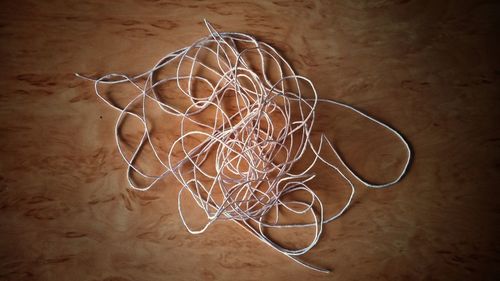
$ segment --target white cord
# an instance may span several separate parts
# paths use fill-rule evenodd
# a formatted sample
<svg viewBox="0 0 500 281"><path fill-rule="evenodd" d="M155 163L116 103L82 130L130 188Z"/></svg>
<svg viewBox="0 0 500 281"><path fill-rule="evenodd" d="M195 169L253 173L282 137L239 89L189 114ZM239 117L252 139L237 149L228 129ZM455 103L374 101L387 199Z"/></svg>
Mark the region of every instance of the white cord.
<svg viewBox="0 0 500 281"><path fill-rule="evenodd" d="M131 188L142 191L148 190L164 177L171 173L182 186L178 194L178 209L182 222L191 234L203 233L215 220L232 220L269 246L306 267L321 272L330 271L306 263L296 258L312 249L318 243L324 225L340 217L350 205L355 192L355 186L341 170L320 155L324 146L331 149L348 172L368 188L384 188L397 183L406 174L411 158L411 151L408 143L396 130L347 104L327 99L319 98L311 80L295 73L289 63L272 47L247 34L230 32L218 32L205 20L210 34L189 46L167 54L152 68L146 72L132 77L122 74L109 74L97 79L76 75L93 82L96 94L108 105L119 112L115 127L115 139L118 150L127 165L127 178ZM364 180L342 159L330 140L322 133L318 147L311 142L311 132L314 125L316 107L319 102L339 106L350 110L383 127L398 137L406 149L407 159L401 172L395 179L383 184L373 184ZM315 176L309 173L319 159L338 173L350 188L350 194L341 210L325 219L322 201L307 184ZM146 108L146 101L155 103L168 116L167 120L179 118L181 134L171 145L166 159L161 157L151 139ZM296 249L281 246L265 233L265 228L299 228L314 228L314 235L307 246ZM125 156L119 136L119 132L126 115L141 121L143 133L131 157ZM100 92L99 85L128 83L137 89L137 95L122 109L109 101ZM190 105L184 110L160 101L159 85L175 81L178 90L189 99ZM207 221L202 227L195 229L190 226L184 214L182 198L186 192L192 197L200 209L205 213ZM146 145L151 148L155 159L164 169L161 173L152 176L135 166L140 150ZM280 210L310 217L310 222L293 224L280 222ZM304 153L310 149L315 156L309 167L297 172L297 163L303 160ZM168 66L175 66L177 71L166 78L158 79L155 74ZM201 121L196 116L209 109L215 112L213 122ZM225 110L224 101L233 95L236 110L232 113ZM294 192L308 193L309 200L285 199ZM140 187L132 178L133 173L150 180L149 184ZM194 87L195 83L204 83L211 91L207 97ZM188 139L195 137L204 141L194 147L188 148ZM189 122L198 126L200 130L187 130L185 125ZM132 112L132 107L142 107L141 113ZM312 93L313 97L304 97L305 88ZM208 73L204 75L197 74L198 68ZM273 213L275 217L273 223L267 220ZM206 167L216 167L214 172Z"/></svg>

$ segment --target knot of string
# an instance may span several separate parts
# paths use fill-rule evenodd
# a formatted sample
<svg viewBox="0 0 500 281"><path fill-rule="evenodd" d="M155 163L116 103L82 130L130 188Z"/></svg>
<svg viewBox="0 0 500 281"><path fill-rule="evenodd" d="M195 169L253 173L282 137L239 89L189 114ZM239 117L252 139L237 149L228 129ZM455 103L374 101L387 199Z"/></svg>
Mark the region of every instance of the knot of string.
<svg viewBox="0 0 500 281"><path fill-rule="evenodd" d="M159 60L150 70L135 76L114 73L95 79L76 74L80 77L94 82L95 93L108 105L119 112L115 127L115 139L118 150L127 165L127 179L132 189L146 191L167 175L172 175L182 185L178 195L178 209L182 222L191 234L203 233L216 220L230 220L235 222L267 245L306 267L323 272L329 271L302 261L296 257L305 254L317 244L323 229L323 225L340 217L350 205L355 192L354 184L340 169L320 154L325 149L332 151L339 161L343 169L368 188L383 188L398 182L405 174L410 162L411 152L408 144L400 133L389 126L346 104L332 100L319 98L311 80L295 73L291 66L273 47L246 34L231 32L217 32L210 23L204 21L210 34L188 46L170 53ZM401 173L392 181L382 184L373 184L364 180L349 167L326 136L322 134L317 145L312 142L312 133L318 102L342 107L357 113L394 134L405 146L407 157ZM348 185L350 193L343 206L336 214L325 218L322 201L309 185L314 176L310 171L319 160L337 172ZM151 134L151 123L146 104L152 102L164 114L178 118L181 135L171 143L164 157ZM305 247L294 248L282 246L265 232L269 228L313 228L315 233ZM140 122L143 128L141 137L131 155L126 155L119 133L125 117L132 117ZM99 88L103 85L125 84L134 86L137 94L124 106L120 107L105 97ZM189 195L206 217L206 222L200 227L190 226L183 207L183 197ZM149 146L162 171L155 174L148 173L136 165L142 146ZM188 103L183 106L166 102L163 97L161 87L173 83L177 95L184 96ZM307 216L309 221L296 223L282 222L280 217L282 210L298 215ZM146 184L139 184L134 180L133 173L150 181ZM314 156L305 165L304 154L309 150ZM296 193L306 194L308 198L297 199L290 195Z"/></svg>

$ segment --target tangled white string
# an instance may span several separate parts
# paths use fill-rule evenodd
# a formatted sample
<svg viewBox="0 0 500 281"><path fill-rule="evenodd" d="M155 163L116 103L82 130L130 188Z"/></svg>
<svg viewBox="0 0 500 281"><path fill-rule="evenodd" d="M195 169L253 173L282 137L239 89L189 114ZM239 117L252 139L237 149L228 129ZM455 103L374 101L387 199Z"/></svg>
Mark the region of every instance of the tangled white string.
<svg viewBox="0 0 500 281"><path fill-rule="evenodd" d="M153 68L142 74L131 77L124 74L111 74L95 79L76 74L80 77L94 82L95 92L105 103L120 112L115 128L115 136L117 148L128 167L127 176L131 189L146 191L167 175L173 175L182 186L178 194L178 210L184 225L191 234L203 233L214 221L222 219L234 221L269 246L308 268L322 272L330 271L304 262L296 257L306 253L316 245L322 232L323 225L336 219L343 214L350 204L355 192L354 185L340 169L320 155L325 146L329 148L348 172L365 186L372 188L388 187L401 179L408 168L411 156L409 145L399 133L387 125L346 104L318 97L312 82L308 78L295 74L291 66L273 47L246 34L225 32L218 33L209 23L205 21L210 34L189 46L167 54ZM313 145L311 138L317 104L321 102L339 106L353 111L388 130L400 139L406 150L407 158L400 174L393 180L384 184L372 184L364 180L349 167L325 135L321 135L319 145ZM340 211L329 217L324 216L322 201L308 185L314 175L309 172L318 160L326 164L337 172L350 187L350 194ZM181 135L172 143L166 157L162 157L159 149L152 140L146 102L154 102L164 114L177 117L180 122ZM281 246L264 231L270 228L314 228L314 235L308 245L297 249ZM133 117L142 123L143 133L131 156L126 156L119 134L125 116ZM137 95L123 108L106 99L100 90L100 85L128 83L137 89ZM202 227L195 229L187 222L182 205L182 197L187 191L206 216L207 221ZM135 164L142 146L149 146L163 171L155 175L148 174ZM160 93L160 86L175 82L176 90L190 102L184 109L164 102ZM280 214L284 210L297 215L310 216L310 222L290 223L281 222ZM314 155L312 162L297 172L298 163L309 148ZM133 179L133 173L151 181L142 187ZM158 72L168 68L175 69L165 77L159 78ZM290 195L299 192L308 194L308 199L297 199ZM200 117L203 112L212 112L212 118ZM197 126L196 130L186 129L188 123ZM193 145L189 138L202 139ZM225 104L230 97L232 102L229 109ZM198 89L202 83L206 90ZM140 110L132 110L139 104Z"/></svg>

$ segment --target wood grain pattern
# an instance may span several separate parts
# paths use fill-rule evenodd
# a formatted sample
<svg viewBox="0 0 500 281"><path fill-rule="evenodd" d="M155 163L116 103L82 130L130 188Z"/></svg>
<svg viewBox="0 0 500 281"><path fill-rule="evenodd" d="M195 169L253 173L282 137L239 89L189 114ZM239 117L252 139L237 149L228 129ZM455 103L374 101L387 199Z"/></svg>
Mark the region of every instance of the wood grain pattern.
<svg viewBox="0 0 500 281"><path fill-rule="evenodd" d="M313 280L495 280L500 273L499 214L499 118L498 2L490 1L379 1L13 1L0 3L0 133L0 280ZM305 259L334 270L328 275L309 271L270 249L231 223L217 223L203 235L192 236L181 226L176 207L177 185L169 178L149 193L137 193L126 188L125 170L112 141L113 125L117 116L93 95L91 85L74 77L73 73L100 74L116 71L138 73L150 67L161 56L207 34L201 20L206 17L222 30L250 33L280 49L298 71L313 80L321 96L346 102L388 122L403 132L413 146L415 159L407 177L394 188L383 190L366 190L360 187L354 204L342 219L327 226L320 244ZM395 175L401 155L397 145L387 144L392 139L353 116L334 110L322 110L319 122L324 130L333 136L341 150L361 173L377 182ZM319 169L318 189L328 195L331 171ZM328 207L335 207L335 200L330 200Z"/></svg>

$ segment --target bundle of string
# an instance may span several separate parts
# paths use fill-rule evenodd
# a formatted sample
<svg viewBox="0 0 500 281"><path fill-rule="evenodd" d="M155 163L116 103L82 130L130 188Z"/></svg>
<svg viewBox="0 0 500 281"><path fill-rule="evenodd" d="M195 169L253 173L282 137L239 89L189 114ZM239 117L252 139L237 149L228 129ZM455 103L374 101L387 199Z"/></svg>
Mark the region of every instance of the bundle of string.
<svg viewBox="0 0 500 281"><path fill-rule="evenodd" d="M273 47L246 34L229 32L217 32L209 23L205 21L210 34L188 46L167 54L151 69L139 75L111 74L95 79L76 74L80 77L94 82L96 94L109 106L119 111L115 128L116 146L128 167L127 176L131 189L146 191L167 175L173 175L182 186L178 194L178 209L182 222L191 234L203 233L216 220L232 220L269 246L306 267L321 272L330 271L302 261L297 257L310 251L318 242L324 225L340 217L351 203L355 189L350 179L337 167L320 154L325 147L329 148L340 161L341 165L356 179L369 188L383 188L398 182L406 172L411 156L409 145L396 130L346 104L318 97L313 84L308 78L296 74L290 65ZM407 157L401 173L393 180L384 184L371 184L361 178L345 162L325 135L321 135L318 146L312 143L311 135L318 103L329 103L355 112L393 133L405 146ZM350 194L340 210L330 217L325 217L322 202L308 184L314 176L310 171L317 161L321 161L336 171L350 188ZM145 101L154 102L163 113L179 118L181 135L171 144L166 157L161 157L158 149L152 140ZM265 233L266 228L314 228L314 235L307 245L298 249L281 246ZM120 126L126 116L132 116L141 122L143 129L142 137L130 157L123 150L119 135ZM137 89L137 95L122 109L104 97L100 90L100 85L128 83ZM187 191L206 216L206 222L202 227L195 229L189 225L183 212L182 197ZM155 175L148 174L135 165L140 149L148 144L164 171ZM168 83L175 83L179 95L184 95L189 102L187 108L178 108L162 100L159 87ZM310 218L309 222L283 223L280 219L280 209ZM298 171L297 167L308 148L315 155L310 164ZM142 187L132 178L133 172L151 181ZM158 78L157 73L168 66L175 70L164 78ZM233 96L232 113L223 103L229 96ZM288 195L299 192L306 193L308 198L300 200ZM212 118L196 118L207 110L213 113ZM191 137L202 138L194 146L186 140ZM198 129L188 131L186 121L195 124ZM131 109L138 104L142 107L138 112ZM204 84L206 90L201 90L195 84ZM174 153L174 148L178 148L182 156L178 156L179 152ZM271 214L275 214L272 220L267 219Z"/></svg>

